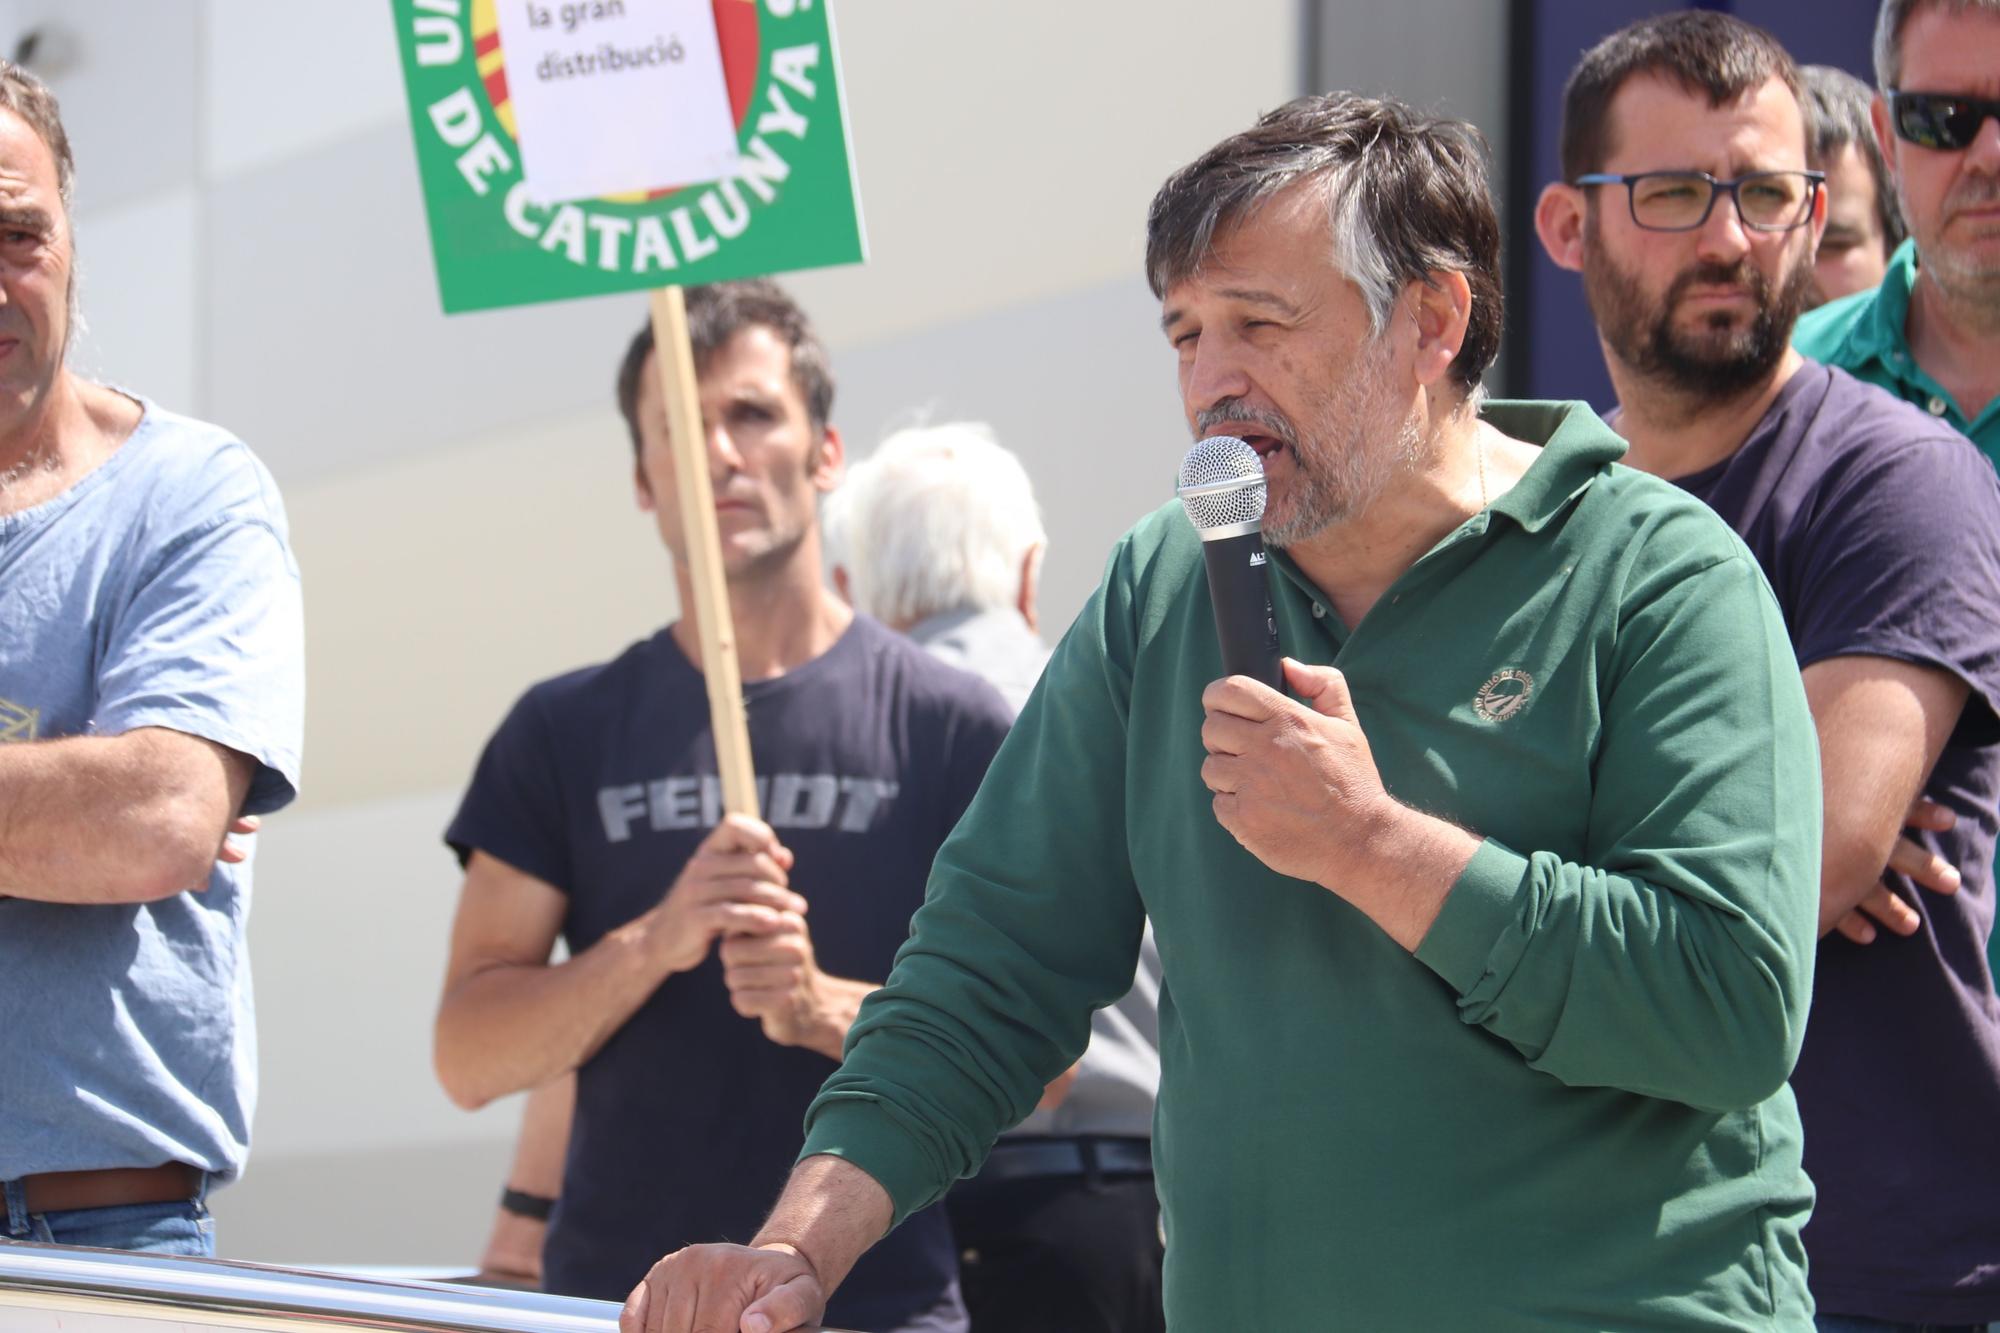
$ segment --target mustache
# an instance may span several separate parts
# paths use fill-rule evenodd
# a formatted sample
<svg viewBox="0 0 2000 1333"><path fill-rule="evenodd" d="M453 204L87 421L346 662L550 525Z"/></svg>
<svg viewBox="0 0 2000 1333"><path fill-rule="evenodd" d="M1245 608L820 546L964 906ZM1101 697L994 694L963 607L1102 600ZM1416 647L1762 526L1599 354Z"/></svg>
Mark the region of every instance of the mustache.
<svg viewBox="0 0 2000 1333"><path fill-rule="evenodd" d="M1945 204L1947 211L1986 206L2000 201L2000 178L1965 176L1947 195Z"/></svg>
<svg viewBox="0 0 2000 1333"><path fill-rule="evenodd" d="M1198 413L1195 424L1198 437L1205 438L1217 433L1217 427L1227 424L1249 424L1257 426L1289 447L1297 444L1297 430L1286 417L1276 411L1247 407L1239 397L1221 400Z"/></svg>
<svg viewBox="0 0 2000 1333"><path fill-rule="evenodd" d="M1665 308L1672 309L1694 286L1732 286L1744 289L1761 308L1769 303L1769 286L1761 272L1745 259L1731 264L1702 262L1680 274L1668 289L1664 303Z"/></svg>

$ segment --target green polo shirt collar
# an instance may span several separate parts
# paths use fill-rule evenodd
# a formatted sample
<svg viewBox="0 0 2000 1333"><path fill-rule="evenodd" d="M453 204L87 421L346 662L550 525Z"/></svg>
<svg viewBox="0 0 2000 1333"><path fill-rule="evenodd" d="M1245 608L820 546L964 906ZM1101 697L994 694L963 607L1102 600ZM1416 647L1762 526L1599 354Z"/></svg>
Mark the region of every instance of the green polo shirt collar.
<svg viewBox="0 0 2000 1333"><path fill-rule="evenodd" d="M1824 360L1870 378L1865 372L1872 366L1880 376L1899 387L1899 395L1924 408L1976 442L2000 466L2000 397L1987 404L1976 421L1968 419L1954 397L1918 364L1909 351L1906 332L1911 295L1919 271L1914 240L1905 240L1891 258L1878 289L1862 298L1866 304Z"/></svg>
<svg viewBox="0 0 2000 1333"><path fill-rule="evenodd" d="M1543 452L1518 483L1491 503L1489 512L1511 518L1528 532L1537 532L1585 491L1608 464L1621 459L1628 446L1583 402L1495 401L1484 406L1482 419L1506 435L1540 446Z"/></svg>
<svg viewBox="0 0 2000 1333"><path fill-rule="evenodd" d="M1852 323L1842 342L1842 354L1834 363L1856 365L1877 360L1896 377L1907 380L1920 373L1907 351L1904 337L1910 300L1917 273L1914 240L1905 240L1891 257L1883 277L1863 316Z"/></svg>

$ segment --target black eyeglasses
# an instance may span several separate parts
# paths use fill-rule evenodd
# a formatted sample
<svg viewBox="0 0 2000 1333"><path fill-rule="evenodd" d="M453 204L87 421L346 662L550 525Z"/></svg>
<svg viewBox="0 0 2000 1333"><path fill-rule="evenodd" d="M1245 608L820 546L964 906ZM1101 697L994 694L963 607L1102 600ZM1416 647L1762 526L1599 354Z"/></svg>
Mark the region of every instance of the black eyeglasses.
<svg viewBox="0 0 2000 1333"><path fill-rule="evenodd" d="M1963 150L1974 141L1985 119L2000 116L2000 101L1943 93L1931 93L1890 90L1887 95L1892 123L1898 136L1908 142L1933 150Z"/></svg>
<svg viewBox="0 0 2000 1333"><path fill-rule="evenodd" d="M1703 172L1667 171L1632 174L1591 173L1575 178L1574 186L1625 185L1632 219L1642 229L1670 232L1696 230L1707 222L1718 194L1729 193L1743 226L1756 231L1781 232L1793 229L1809 221L1816 191L1825 180L1823 171L1777 171L1752 173L1722 182Z"/></svg>

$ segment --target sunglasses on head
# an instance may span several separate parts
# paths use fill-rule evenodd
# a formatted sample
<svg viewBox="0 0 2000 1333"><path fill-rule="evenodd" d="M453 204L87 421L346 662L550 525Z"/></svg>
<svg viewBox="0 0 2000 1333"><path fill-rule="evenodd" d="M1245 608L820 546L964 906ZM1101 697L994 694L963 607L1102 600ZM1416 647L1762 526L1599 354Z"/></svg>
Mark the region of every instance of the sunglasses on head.
<svg viewBox="0 0 2000 1333"><path fill-rule="evenodd" d="M1932 150L1960 150L1972 144L1986 118L2000 116L2000 101L1945 93L1931 93L1890 90L1887 97L1892 123L1898 136L1908 142Z"/></svg>

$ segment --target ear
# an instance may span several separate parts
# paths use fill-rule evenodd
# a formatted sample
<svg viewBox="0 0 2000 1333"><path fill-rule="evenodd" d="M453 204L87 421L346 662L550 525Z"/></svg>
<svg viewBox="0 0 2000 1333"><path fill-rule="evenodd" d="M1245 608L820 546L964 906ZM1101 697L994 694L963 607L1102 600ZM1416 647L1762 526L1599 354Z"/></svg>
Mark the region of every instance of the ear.
<svg viewBox="0 0 2000 1333"><path fill-rule="evenodd" d="M812 469L812 482L822 492L830 492L838 485L844 474L846 456L844 442L838 428L829 424L823 430L818 453Z"/></svg>
<svg viewBox="0 0 2000 1333"><path fill-rule="evenodd" d="M1815 190L1815 197L1809 225L1813 255L1817 254L1820 242L1826 229L1830 207L1830 189L1827 183L1822 181ZM1885 188L1889 184L1884 182Z"/></svg>
<svg viewBox="0 0 2000 1333"><path fill-rule="evenodd" d="M1580 271L1583 267L1584 227L1586 202L1580 189L1563 183L1553 183L1545 187L1539 198L1535 212L1535 227L1538 237L1552 261L1565 270Z"/></svg>
<svg viewBox="0 0 2000 1333"><path fill-rule="evenodd" d="M831 580L837 593L845 603L852 607L854 601L851 589L849 575L844 565L835 564L831 570Z"/></svg>
<svg viewBox="0 0 2000 1333"><path fill-rule="evenodd" d="M1428 386L1443 381L1462 346L1470 319L1472 298L1468 278L1458 270L1438 269L1428 273L1428 281L1419 280L1409 284L1414 306L1412 312L1417 332L1415 374L1419 383Z"/></svg>
<svg viewBox="0 0 2000 1333"><path fill-rule="evenodd" d="M633 468L633 475L637 507L643 512L653 512L657 507L657 501L645 471L642 458L635 456Z"/></svg>
<svg viewBox="0 0 2000 1333"><path fill-rule="evenodd" d="M1039 575L1043 546L1039 543L1032 546L1024 553L1021 564L1019 584L1016 607L1031 631L1039 631L1037 608Z"/></svg>
<svg viewBox="0 0 2000 1333"><path fill-rule="evenodd" d="M1899 148L1899 141L1893 132L1885 96L1878 91L1871 100L1870 111L1871 127L1883 159L1893 177L1898 171L1897 153Z"/></svg>

